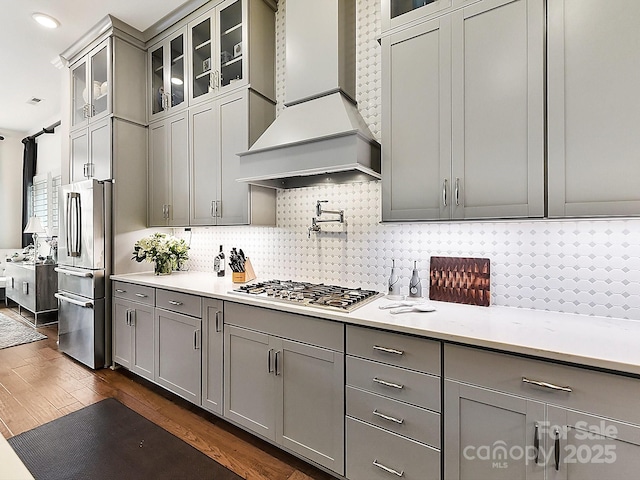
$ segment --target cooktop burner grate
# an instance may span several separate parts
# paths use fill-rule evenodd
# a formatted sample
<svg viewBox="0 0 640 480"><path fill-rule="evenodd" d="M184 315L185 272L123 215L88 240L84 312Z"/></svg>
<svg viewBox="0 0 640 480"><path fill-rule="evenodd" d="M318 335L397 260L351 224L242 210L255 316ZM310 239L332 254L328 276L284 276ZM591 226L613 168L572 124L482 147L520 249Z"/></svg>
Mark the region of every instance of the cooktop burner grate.
<svg viewBox="0 0 640 480"><path fill-rule="evenodd" d="M242 286L232 292L259 296L285 302L349 312L383 295L376 291L359 288L350 288L333 285L317 284L287 280L270 280Z"/></svg>

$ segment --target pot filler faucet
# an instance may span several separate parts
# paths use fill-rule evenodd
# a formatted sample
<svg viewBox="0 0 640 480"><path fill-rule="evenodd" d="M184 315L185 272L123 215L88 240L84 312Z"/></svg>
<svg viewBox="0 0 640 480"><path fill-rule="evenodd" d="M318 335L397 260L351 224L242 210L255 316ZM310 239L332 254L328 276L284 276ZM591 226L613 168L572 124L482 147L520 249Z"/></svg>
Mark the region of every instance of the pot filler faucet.
<svg viewBox="0 0 640 480"><path fill-rule="evenodd" d="M344 210L322 210L322 203L328 203L328 200L318 200L315 208L316 212L316 216L312 218L312 225L308 229L308 237L310 238L312 232L320 232L321 230L319 223L325 223L329 222L344 223ZM317 219L323 214L329 214L338 215L339 218L329 219L323 220Z"/></svg>

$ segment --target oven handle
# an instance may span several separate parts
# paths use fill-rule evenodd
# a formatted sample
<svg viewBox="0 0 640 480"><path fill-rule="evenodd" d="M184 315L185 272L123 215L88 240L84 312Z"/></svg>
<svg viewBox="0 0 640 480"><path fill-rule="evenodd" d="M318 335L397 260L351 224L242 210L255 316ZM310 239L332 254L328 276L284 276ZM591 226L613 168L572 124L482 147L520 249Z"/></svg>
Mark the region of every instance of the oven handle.
<svg viewBox="0 0 640 480"><path fill-rule="evenodd" d="M53 294L58 300L66 302L85 308L92 308L94 307L94 303L90 301L86 301L86 302L81 301L70 298L58 293Z"/></svg>
<svg viewBox="0 0 640 480"><path fill-rule="evenodd" d="M90 272L81 272L70 270L65 269L63 268L57 267L53 269L55 272L67 275L69 275L86 278L92 278L94 273Z"/></svg>

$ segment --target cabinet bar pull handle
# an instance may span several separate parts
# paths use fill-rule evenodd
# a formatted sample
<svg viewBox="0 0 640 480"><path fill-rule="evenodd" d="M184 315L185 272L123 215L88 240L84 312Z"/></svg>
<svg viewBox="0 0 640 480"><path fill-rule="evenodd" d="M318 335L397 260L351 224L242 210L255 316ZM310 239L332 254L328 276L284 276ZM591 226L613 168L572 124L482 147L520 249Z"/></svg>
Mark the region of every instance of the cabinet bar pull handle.
<svg viewBox="0 0 640 480"><path fill-rule="evenodd" d="M522 377L522 382L557 391L561 391L571 393L573 388L560 386L553 384L547 382L529 379L525 377Z"/></svg>
<svg viewBox="0 0 640 480"><path fill-rule="evenodd" d="M554 451L555 461L555 470L557 471L559 470L560 458L560 440L559 429L556 428L555 431Z"/></svg>
<svg viewBox="0 0 640 480"><path fill-rule="evenodd" d="M175 306L179 306L183 305L183 303L178 301L169 300L168 303Z"/></svg>
<svg viewBox="0 0 640 480"><path fill-rule="evenodd" d="M273 373L272 362L272 357L273 349L269 349L268 352L268 373Z"/></svg>
<svg viewBox="0 0 640 480"><path fill-rule="evenodd" d="M404 351L386 347L375 345L374 344L373 349L376 350L383 352L388 353L399 355L403 355Z"/></svg>
<svg viewBox="0 0 640 480"><path fill-rule="evenodd" d="M135 308L130 310L129 325L133 327L135 326L136 316L136 312Z"/></svg>
<svg viewBox="0 0 640 480"><path fill-rule="evenodd" d="M455 205L458 206L460 205L459 198L459 179L460 178L456 177L455 184L455 194L454 192Z"/></svg>
<svg viewBox="0 0 640 480"><path fill-rule="evenodd" d="M372 414L386 420L397 423L398 424L402 424L404 423L404 419L398 419L394 417L383 414L377 411L375 408Z"/></svg>
<svg viewBox="0 0 640 480"><path fill-rule="evenodd" d="M215 217L215 201L213 200L212 199L211 204L210 215L211 217Z"/></svg>
<svg viewBox="0 0 640 480"><path fill-rule="evenodd" d="M281 351L276 351L275 354L275 375L278 376L281 374L281 369L280 371L278 359L281 354Z"/></svg>
<svg viewBox="0 0 640 480"><path fill-rule="evenodd" d="M139 297L140 298L146 298L147 296L146 294L136 293L135 292L135 296Z"/></svg>
<svg viewBox="0 0 640 480"><path fill-rule="evenodd" d="M199 334L200 330L198 329L194 331L194 350L196 350L200 349Z"/></svg>
<svg viewBox="0 0 640 480"><path fill-rule="evenodd" d="M538 464L539 462L539 440L540 442L539 435L539 425L536 421L535 425L534 434L534 447L536 454L535 459L535 463Z"/></svg>
<svg viewBox="0 0 640 480"><path fill-rule="evenodd" d="M114 290L118 293L126 293L126 290L118 289ZM54 269L57 271L58 271L58 269Z"/></svg>
<svg viewBox="0 0 640 480"><path fill-rule="evenodd" d="M215 314L215 330L216 332L220 332L220 313L222 313L218 310Z"/></svg>
<svg viewBox="0 0 640 480"><path fill-rule="evenodd" d="M128 309L126 311L126 325L130 326L131 325L130 320L130 315L131 311L132 310Z"/></svg>
<svg viewBox="0 0 640 480"><path fill-rule="evenodd" d="M385 386L398 389L403 389L405 385L392 383L384 380L379 379L375 377L374 376L373 381L384 386Z"/></svg>
<svg viewBox="0 0 640 480"><path fill-rule="evenodd" d="M404 475L404 471L399 472L380 463L379 463L376 458L373 462L373 465L387 472L395 475L399 477L403 477Z"/></svg>
<svg viewBox="0 0 640 480"><path fill-rule="evenodd" d="M447 179L444 179L443 185L442 196L443 206L446 207L447 205Z"/></svg>

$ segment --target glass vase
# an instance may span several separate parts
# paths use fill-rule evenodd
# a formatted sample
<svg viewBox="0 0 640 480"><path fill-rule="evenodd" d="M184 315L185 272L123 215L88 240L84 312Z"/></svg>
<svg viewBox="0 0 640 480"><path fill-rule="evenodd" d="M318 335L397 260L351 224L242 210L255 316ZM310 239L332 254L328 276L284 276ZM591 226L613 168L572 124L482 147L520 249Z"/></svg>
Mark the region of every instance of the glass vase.
<svg viewBox="0 0 640 480"><path fill-rule="evenodd" d="M167 259L168 260L162 260L158 259L155 261L155 265L154 269L155 275L168 275L172 273L173 267L171 260Z"/></svg>

